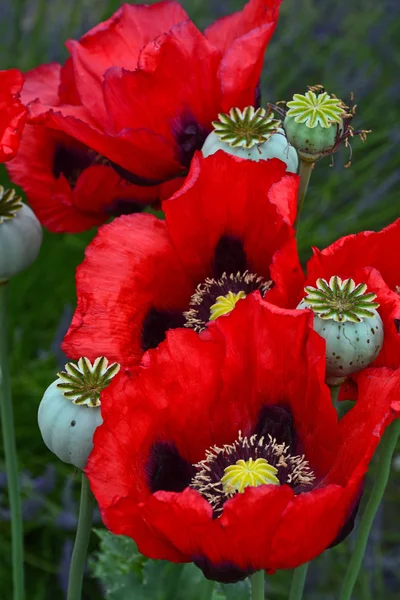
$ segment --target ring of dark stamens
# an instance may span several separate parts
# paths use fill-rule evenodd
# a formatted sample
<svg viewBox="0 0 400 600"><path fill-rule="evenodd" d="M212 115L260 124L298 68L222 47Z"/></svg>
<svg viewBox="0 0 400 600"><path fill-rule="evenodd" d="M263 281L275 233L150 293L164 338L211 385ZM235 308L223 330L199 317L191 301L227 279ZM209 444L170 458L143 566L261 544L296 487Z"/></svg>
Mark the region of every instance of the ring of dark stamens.
<svg viewBox="0 0 400 600"><path fill-rule="evenodd" d="M230 292L236 294L242 291L247 295L254 291L259 290L262 296L271 288L272 282L266 280L262 277L246 271L243 273L229 274L225 273L218 279L208 278L202 283L197 286L196 290L191 299L188 310L184 312L185 322L185 327L192 328L198 332L202 331L210 320L211 307L216 303L219 296L225 296Z"/></svg>
<svg viewBox="0 0 400 600"><path fill-rule="evenodd" d="M289 446L284 443L280 443L270 435L264 436L253 435L249 437L243 437L239 430L238 439L231 444L225 445L220 448L216 446L206 451L206 458L194 466L198 471L191 481L190 486L198 491L212 506L214 513L214 517L218 517L222 511L224 503L237 493L226 493L221 480L227 467L236 464L239 459L247 461L251 458L255 460L259 458L265 459L269 464L277 469L277 477L281 485L287 484L294 489L295 495L308 491L314 486L315 476L304 456L291 454Z"/></svg>

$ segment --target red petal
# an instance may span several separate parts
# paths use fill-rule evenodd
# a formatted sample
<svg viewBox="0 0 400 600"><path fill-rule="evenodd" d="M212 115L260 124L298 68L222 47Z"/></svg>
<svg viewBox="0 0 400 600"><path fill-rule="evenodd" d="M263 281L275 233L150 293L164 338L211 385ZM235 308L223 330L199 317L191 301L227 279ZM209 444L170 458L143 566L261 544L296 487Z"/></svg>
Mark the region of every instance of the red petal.
<svg viewBox="0 0 400 600"><path fill-rule="evenodd" d="M103 120L107 118L104 106L102 87L104 74L109 67L116 66L132 70L136 69L140 51L149 42L170 29L177 23L188 18L187 14L177 2L161 2L151 6L145 5L133 6L125 4L109 19L93 28L78 41L69 40L67 46L72 56L76 84L81 101L97 119Z"/></svg>
<svg viewBox="0 0 400 600"><path fill-rule="evenodd" d="M63 346L65 352L72 358L87 356L90 360L103 355L126 366L136 365L142 357L141 340L143 320L152 306L160 310L184 310L192 292L192 288L180 266L176 255L168 237L165 223L149 215L133 215L119 218L101 229L86 251L86 258L77 271L77 283L78 305L70 329L65 338Z"/></svg>
<svg viewBox="0 0 400 600"><path fill-rule="evenodd" d="M40 65L40 66L27 72L24 76L25 80L21 94L21 100L26 104L39 99L43 104L57 104L59 100L58 92L60 84L61 65L57 63L52 63L50 64Z"/></svg>
<svg viewBox="0 0 400 600"><path fill-rule="evenodd" d="M24 79L22 74L16 69L12 69L7 71L0 71L0 162L8 161L14 157L18 149L21 134L25 123L27 110L21 102L19 98Z"/></svg>
<svg viewBox="0 0 400 600"><path fill-rule="evenodd" d="M278 16L281 0L250 0L242 10L217 20L206 29L204 33L208 40L218 48L223 54L237 40L251 31L268 23L276 23Z"/></svg>
<svg viewBox="0 0 400 600"><path fill-rule="evenodd" d="M192 162L190 173L184 186L169 200L162 205L173 243L184 265L195 281L202 281L209 273L216 246L222 236L231 235L243 241L250 271L269 278L270 269L275 253L294 237L294 230L286 220L288 209L295 200L297 193L297 176L285 173L285 164L276 159L266 161L254 162L240 159L220 151L205 159L198 153ZM273 200L269 201L271 191ZM293 261L298 265L297 258Z"/></svg>
<svg viewBox="0 0 400 600"><path fill-rule="evenodd" d="M371 368L363 371L357 376L358 392L358 400L353 407L341 420L339 424L341 435L343 441L334 465L327 478L327 482L345 486L353 480L360 485L365 474L373 454L386 427L395 418L400 416L400 408L398 401L400 394L400 369L394 370L383 368Z"/></svg>
<svg viewBox="0 0 400 600"><path fill-rule="evenodd" d="M322 276L318 273L324 272L326 278L339 273L352 272L357 268L372 267L378 270L389 287L394 291L400 284L400 264L398 258L400 250L400 218L392 224L378 232L365 232L341 238L330 246L321 251L314 249L314 255L308 263L308 272L310 281Z"/></svg>

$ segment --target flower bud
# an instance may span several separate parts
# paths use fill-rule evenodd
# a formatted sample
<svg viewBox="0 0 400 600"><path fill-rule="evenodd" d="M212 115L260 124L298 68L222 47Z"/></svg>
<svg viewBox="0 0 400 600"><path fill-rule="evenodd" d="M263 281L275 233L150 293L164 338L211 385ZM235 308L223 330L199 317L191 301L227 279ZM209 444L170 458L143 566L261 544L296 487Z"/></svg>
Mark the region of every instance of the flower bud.
<svg viewBox="0 0 400 600"><path fill-rule="evenodd" d="M362 283L358 285L351 279L341 280L338 276L330 277L329 283L323 279L318 279L316 283L317 287L306 287L307 296L301 301L297 308L301 309L310 308L314 314L314 329L326 340L326 382L330 385L339 385L350 375L367 367L378 355L383 345L384 333L383 324L380 316L377 311L379 304L375 302L376 294L372 293L366 293L368 287Z"/></svg>
<svg viewBox="0 0 400 600"><path fill-rule="evenodd" d="M33 263L38 255L42 241L42 230L39 222L31 209L23 203L20 197L16 195L15 190L6 190L0 185L0 283L7 281L12 277L22 271Z"/></svg>
<svg viewBox="0 0 400 600"><path fill-rule="evenodd" d="M281 121L274 119L273 113L269 113L263 108L255 109L250 105L242 111L236 108L232 108L229 114L219 114L219 120L213 122L214 130L207 138L201 151L204 157L210 156L219 150L223 150L227 153L242 158L255 161L277 158L286 163L288 172L297 172L298 160L296 150L288 142L281 126Z"/></svg>
<svg viewBox="0 0 400 600"><path fill-rule="evenodd" d="M42 437L47 447L61 460L78 468L84 468L93 446L93 434L97 427L102 423L100 393L110 382L113 377L118 373L120 366L116 363L109 365L106 357L98 357L93 364L86 358L81 358L77 365L69 362L65 367L65 371L59 373L58 378L47 389L39 406L38 417L38 422Z"/></svg>

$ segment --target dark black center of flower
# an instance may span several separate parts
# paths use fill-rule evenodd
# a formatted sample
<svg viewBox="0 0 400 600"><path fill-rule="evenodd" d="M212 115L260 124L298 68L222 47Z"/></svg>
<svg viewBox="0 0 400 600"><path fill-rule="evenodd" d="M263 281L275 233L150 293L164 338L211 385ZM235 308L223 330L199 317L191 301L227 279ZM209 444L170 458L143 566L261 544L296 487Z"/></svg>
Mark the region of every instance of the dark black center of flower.
<svg viewBox="0 0 400 600"><path fill-rule="evenodd" d="M59 178L62 174L66 179L73 190L82 172L86 169L95 164L108 164L106 159L89 148L68 146L61 143L57 143L55 148L53 160L53 174L55 178Z"/></svg>
<svg viewBox="0 0 400 600"><path fill-rule="evenodd" d="M253 291L259 290L263 296L271 286L272 282L263 280L265 279L252 273L246 271L243 273L239 272L232 274L223 273L219 279L213 279L207 278L204 283L199 285L191 299L189 310L184 312L185 322L185 327L189 327L194 329L199 332L205 328L208 322L214 320L220 316L230 313L235 307L238 301L244 298Z"/></svg>
<svg viewBox="0 0 400 600"><path fill-rule="evenodd" d="M188 309L182 312L162 311L152 307L144 320L142 332L142 347L144 351L158 346L165 338L167 329L185 326L201 331L210 320L211 311L217 319L217 308L211 310L217 302L225 303L226 310L220 314L227 314L229 308L233 309L236 302L255 290L259 290L264 295L269 288L271 284L268 280L248 271L248 264L246 254L241 240L233 236L226 235L221 238L216 246L211 266L210 276L195 289L192 298L188 300ZM222 298L227 298L222 301L217 299Z"/></svg>
<svg viewBox="0 0 400 600"><path fill-rule="evenodd" d="M194 466L182 458L174 445L167 442L156 443L152 448L146 468L149 480L149 487L153 493L160 490L180 492L189 486L199 491L210 503L217 518L221 513L224 503L230 498L244 489L240 488L241 478L249 485L257 486L267 484L274 485L289 484L297 494L313 488L315 477L296 442L292 416L288 409L276 406L268 406L262 409L259 424L248 437L239 432L236 440L221 447L216 446L205 450L205 458Z"/></svg>

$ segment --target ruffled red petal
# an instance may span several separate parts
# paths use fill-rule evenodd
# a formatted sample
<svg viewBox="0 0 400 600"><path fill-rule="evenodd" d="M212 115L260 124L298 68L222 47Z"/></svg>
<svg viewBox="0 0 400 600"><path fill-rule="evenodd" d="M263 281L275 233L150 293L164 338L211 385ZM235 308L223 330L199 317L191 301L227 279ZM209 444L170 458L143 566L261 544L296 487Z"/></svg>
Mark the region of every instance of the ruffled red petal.
<svg viewBox="0 0 400 600"><path fill-rule="evenodd" d="M64 340L63 349L70 358L85 356L92 360L101 354L128 367L137 364L142 356L141 340L143 321L150 309L183 311L192 293L192 287L180 265L167 233L166 224L150 215L133 215L121 217L100 229L96 237L86 250L86 258L77 271L76 279L77 283L78 305L69 331Z"/></svg>
<svg viewBox="0 0 400 600"><path fill-rule="evenodd" d="M224 53L231 47L233 43L253 30L263 26L269 23L276 23L279 15L279 7L282 0L250 0L245 6L243 10L234 13L225 17L220 18L213 23L205 30L204 34L207 39L223 53Z"/></svg>
<svg viewBox="0 0 400 600"><path fill-rule="evenodd" d="M177 2L162 2L152 5L142 5L136 6L125 4L110 18L93 28L78 41L71 40L66 44L71 54L74 72L75 84L81 101L91 112L99 120L107 119L102 90L104 72L111 66L118 66L132 71L136 69L140 51L148 43L163 33L169 31L175 24L188 18L186 13Z"/></svg>
<svg viewBox="0 0 400 600"><path fill-rule="evenodd" d="M308 275L310 280L319 277L318 273L325 272L327 277L337 274L336 272L352 272L357 268L372 267L378 270L389 287L395 291L396 286L400 286L400 264L397 257L400 251L400 218L392 224L378 232L369 231L343 237L322 251L314 249L314 255L308 263Z"/></svg>
<svg viewBox="0 0 400 600"><path fill-rule="evenodd" d="M163 203L168 228L175 248L187 270L196 282L204 280L209 274L216 246L221 237L229 235L242 241L249 265L250 271L268 278L271 274L270 268L276 252L294 238L294 231L288 219L297 196L298 176L286 173L285 164L277 159L255 162L240 159L220 151L205 159L199 152L194 158L189 175L183 187L170 199ZM290 252L290 264L286 264L294 277L301 272L296 252Z"/></svg>
<svg viewBox="0 0 400 600"><path fill-rule="evenodd" d="M24 80L22 73L16 69L12 69L5 71L0 71L0 162L4 162L12 159L17 153L23 128L26 120L27 112L26 108L20 99L20 94Z"/></svg>
<svg viewBox="0 0 400 600"><path fill-rule="evenodd" d="M25 73L24 76L25 81L21 93L21 100L26 104L39 100L45 104L57 104L59 101L59 89L61 78L61 65L57 63L52 63L48 64L44 64Z"/></svg>

